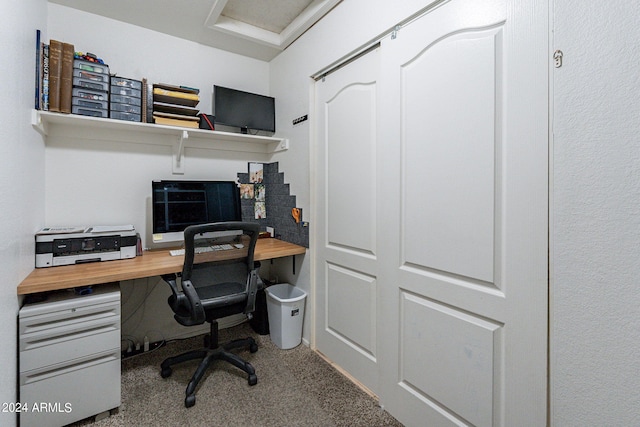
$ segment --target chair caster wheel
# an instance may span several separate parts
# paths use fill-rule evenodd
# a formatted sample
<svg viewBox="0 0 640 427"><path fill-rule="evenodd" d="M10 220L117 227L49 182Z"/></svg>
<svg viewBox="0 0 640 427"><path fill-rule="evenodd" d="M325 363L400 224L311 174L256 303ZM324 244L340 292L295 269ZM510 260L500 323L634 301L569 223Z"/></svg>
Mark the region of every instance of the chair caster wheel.
<svg viewBox="0 0 640 427"><path fill-rule="evenodd" d="M189 408L195 405L195 399L196 401L195 395L190 395L185 398L185 407Z"/></svg>
<svg viewBox="0 0 640 427"><path fill-rule="evenodd" d="M256 375L254 374L252 374L248 376L248 383L251 387L252 386L256 385L258 380Z"/></svg>
<svg viewBox="0 0 640 427"><path fill-rule="evenodd" d="M161 377L164 378L168 378L172 373L172 369L169 367L165 368L162 368L161 373Z"/></svg>
<svg viewBox="0 0 640 427"><path fill-rule="evenodd" d="M254 342L250 344L249 349L251 353L254 353L258 351L258 344Z"/></svg>

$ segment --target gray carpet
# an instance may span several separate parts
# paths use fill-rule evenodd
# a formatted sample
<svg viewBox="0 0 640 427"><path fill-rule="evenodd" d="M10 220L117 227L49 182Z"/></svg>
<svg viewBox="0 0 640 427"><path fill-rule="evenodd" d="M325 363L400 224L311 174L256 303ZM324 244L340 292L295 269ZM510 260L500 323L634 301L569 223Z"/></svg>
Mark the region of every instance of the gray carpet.
<svg viewBox="0 0 640 427"><path fill-rule="evenodd" d="M172 375L166 379L161 379L159 366L163 359L202 346L202 336L168 344L147 354L126 359L122 363L122 403L118 411L105 419L95 422L91 418L72 425L101 427L118 426L283 426L402 426L399 422L378 406L376 401L336 370L316 353L304 345L288 350L277 349L268 336L259 336L246 324L220 331L220 343L246 336L254 336L259 346L259 351L253 354L244 350L237 352L254 366L258 379L257 385L248 387L246 374L228 363L218 361L210 368L197 389L195 406L188 408L184 407L185 388L198 363L194 361L174 366Z"/></svg>

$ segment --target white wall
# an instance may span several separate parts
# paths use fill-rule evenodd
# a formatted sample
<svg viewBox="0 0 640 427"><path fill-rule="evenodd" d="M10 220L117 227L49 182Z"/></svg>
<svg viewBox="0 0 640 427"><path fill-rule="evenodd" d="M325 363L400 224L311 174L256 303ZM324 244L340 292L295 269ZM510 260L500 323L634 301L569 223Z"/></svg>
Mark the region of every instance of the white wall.
<svg viewBox="0 0 640 427"><path fill-rule="evenodd" d="M640 359L638 349L640 338L640 141L640 102L640 52L638 48L640 11L636 2L617 0L605 3L564 0L555 2L554 49L561 49L564 53L563 67L553 71L554 112L552 230L551 333L551 419L554 426L640 425Z"/></svg>
<svg viewBox="0 0 640 427"><path fill-rule="evenodd" d="M185 175L172 175L171 147L155 145L153 135L134 135L136 139L145 143L133 143L97 139L89 132L50 136L47 141L45 186L46 226L132 224L141 235L145 247L151 246L151 180L156 179L192 179L235 180L238 172L248 172L247 163L269 161L268 155L186 148L184 161ZM55 4L48 3L49 38L72 43L77 51L94 53L108 64L112 74L140 80L145 76L150 83L163 83L200 88L199 111L210 112L212 87L216 84L264 94L269 92L269 63L233 54L167 35ZM170 288L156 278L122 282L123 336L131 335L140 341L147 334L152 340L195 334L199 328L185 328L175 322L166 302Z"/></svg>
<svg viewBox="0 0 640 427"><path fill-rule="evenodd" d="M0 361L2 368L0 375L0 403L17 402L16 373L17 369L16 348L16 317L20 306L15 288L33 268L34 258L34 243L33 234L44 218L44 146L39 135L31 129L30 116L34 103L35 31L40 28L46 36L46 0L28 0L17 2L0 2L0 74L4 82L0 105L0 114L2 121L0 128L0 194L2 198L0 205L0 278L0 322L3 326L0 330ZM17 424L14 413L0 412L0 425L9 426Z"/></svg>

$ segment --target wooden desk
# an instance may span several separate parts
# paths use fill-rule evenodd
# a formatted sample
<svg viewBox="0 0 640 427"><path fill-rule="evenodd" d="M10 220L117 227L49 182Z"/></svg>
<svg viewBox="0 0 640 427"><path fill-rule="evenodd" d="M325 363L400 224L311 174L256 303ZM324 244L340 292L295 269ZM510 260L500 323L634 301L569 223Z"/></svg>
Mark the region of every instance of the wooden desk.
<svg viewBox="0 0 640 427"><path fill-rule="evenodd" d="M22 295L55 290L148 277L180 272L184 261L184 256L171 256L168 250L160 250L156 251L145 251L144 255L131 259L109 261L35 269L17 288L18 295ZM273 238L258 239L254 255L255 261L260 261L306 253L306 248L301 246L286 242Z"/></svg>

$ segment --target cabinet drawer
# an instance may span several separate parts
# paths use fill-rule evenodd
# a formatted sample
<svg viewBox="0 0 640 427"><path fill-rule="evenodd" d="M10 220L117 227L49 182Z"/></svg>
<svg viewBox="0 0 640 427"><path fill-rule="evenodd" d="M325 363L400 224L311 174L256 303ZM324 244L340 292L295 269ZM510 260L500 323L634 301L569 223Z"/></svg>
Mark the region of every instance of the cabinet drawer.
<svg viewBox="0 0 640 427"><path fill-rule="evenodd" d="M84 357L108 351L115 351L120 352L120 329L113 324L86 331L77 332L71 336L60 336L27 342L23 345L29 349L20 351L19 358L20 373L22 373L36 369L67 363L71 363Z"/></svg>
<svg viewBox="0 0 640 427"><path fill-rule="evenodd" d="M63 326L66 320L70 323L77 323L93 315L99 317L101 312L105 312L105 307L117 306L119 311L120 299L120 294L118 285L102 285L93 291L92 295L80 295L67 291L60 291L50 294L46 301L24 305L19 312L19 320L20 334Z"/></svg>
<svg viewBox="0 0 640 427"><path fill-rule="evenodd" d="M19 401L27 405L29 410L20 414L21 425L28 426L62 426L120 406L121 399L120 389L121 367L119 348L114 351L96 355L51 368L35 370L20 374L20 394ZM32 411L35 404L45 409L38 412Z"/></svg>

